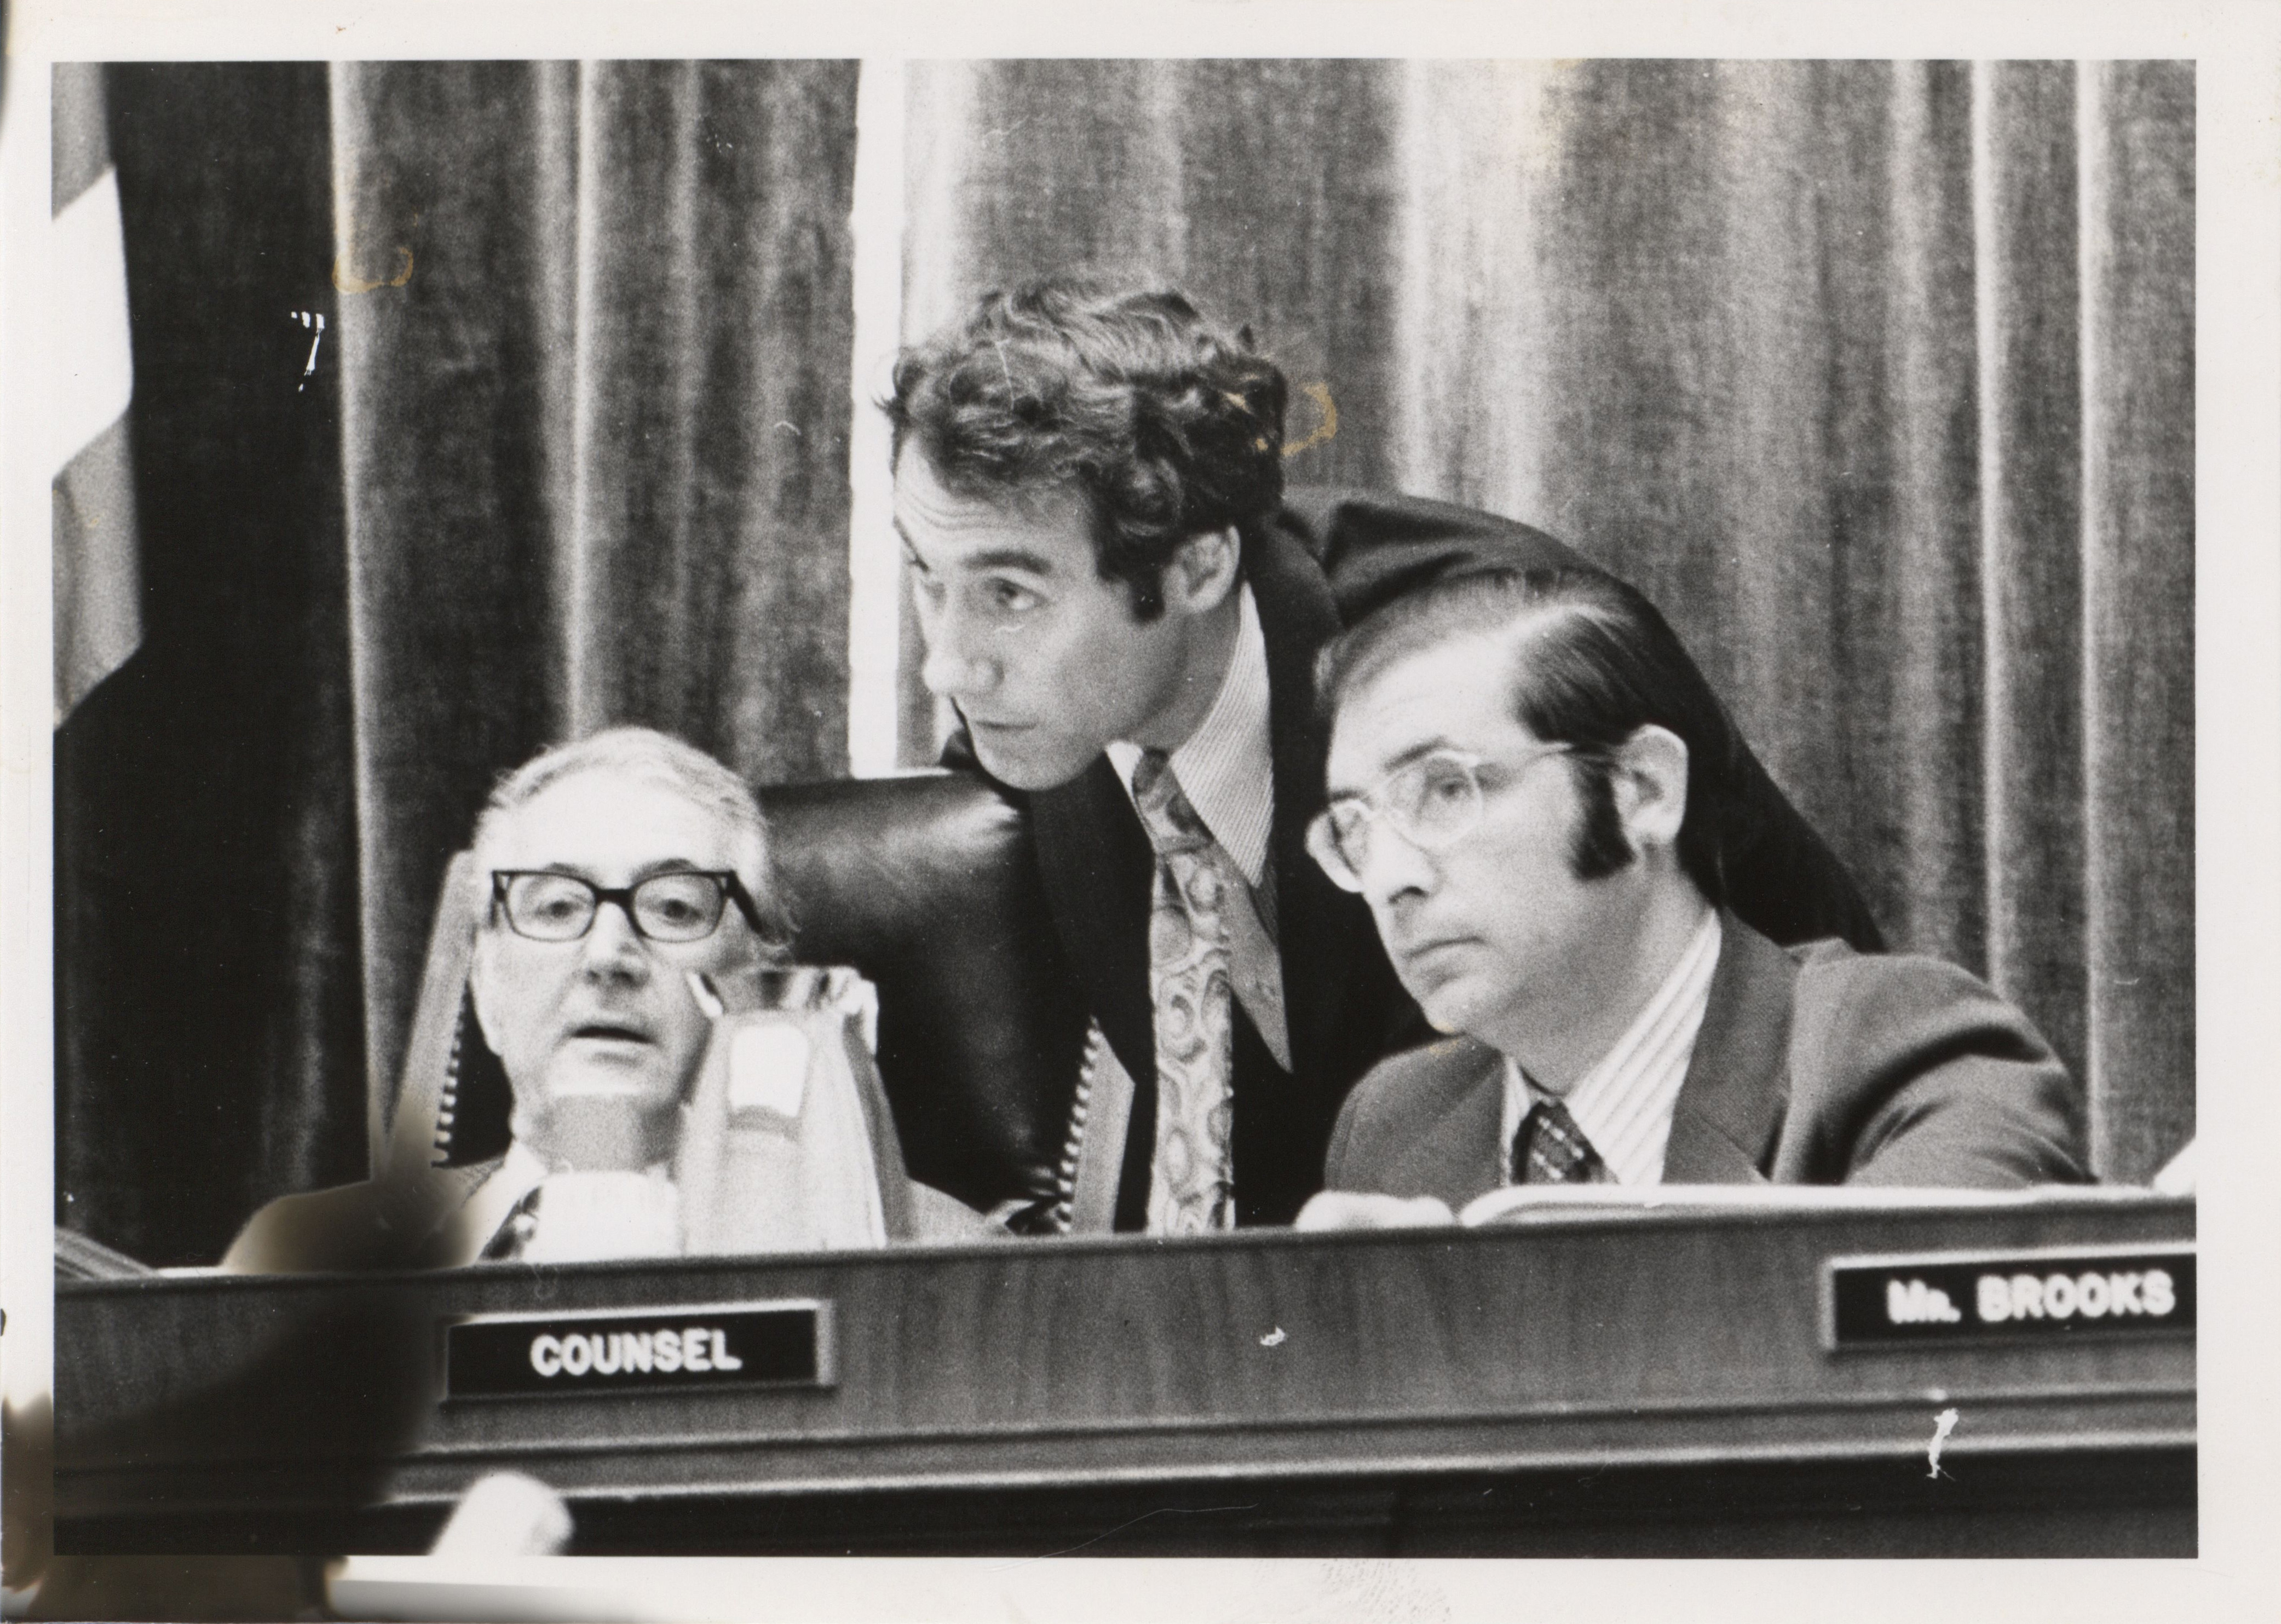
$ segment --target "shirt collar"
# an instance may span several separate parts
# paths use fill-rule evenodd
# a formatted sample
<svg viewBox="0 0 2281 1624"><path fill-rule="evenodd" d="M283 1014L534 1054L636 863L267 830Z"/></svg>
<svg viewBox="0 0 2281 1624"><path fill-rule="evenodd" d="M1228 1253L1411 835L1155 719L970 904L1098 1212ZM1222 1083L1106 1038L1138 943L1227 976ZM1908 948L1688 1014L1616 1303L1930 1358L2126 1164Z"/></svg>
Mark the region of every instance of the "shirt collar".
<svg viewBox="0 0 2281 1624"><path fill-rule="evenodd" d="M520 1206L553 1175L553 1171L545 1159L518 1139L512 1140L500 1164L472 1192L456 1220L458 1263L472 1262L478 1258ZM654 1179L671 1179L670 1159L652 1164L643 1171Z"/></svg>
<svg viewBox="0 0 2281 1624"><path fill-rule="evenodd" d="M545 1160L518 1140L512 1140L500 1164L471 1194L449 1221L449 1236L437 1266L457 1266L476 1261L522 1200L543 1181L548 1172Z"/></svg>
<svg viewBox="0 0 2281 1624"><path fill-rule="evenodd" d="M1665 980L1615 1043L1563 1099L1570 1113L1620 1185L1659 1184L1673 1117L1705 1011L1723 933L1717 910L1706 907L1703 919ZM1506 1057L1504 1119L1501 1143L1509 1148L1531 1104L1546 1098L1510 1056Z"/></svg>
<svg viewBox="0 0 2281 1624"><path fill-rule="evenodd" d="M1171 753L1171 765L1184 794L1216 839L1256 890L1263 883L1273 818L1269 684L1266 649L1252 590L1248 581L1238 584L1238 639L1213 704L1189 738ZM1122 739L1108 745L1106 752L1129 796L1142 746Z"/></svg>

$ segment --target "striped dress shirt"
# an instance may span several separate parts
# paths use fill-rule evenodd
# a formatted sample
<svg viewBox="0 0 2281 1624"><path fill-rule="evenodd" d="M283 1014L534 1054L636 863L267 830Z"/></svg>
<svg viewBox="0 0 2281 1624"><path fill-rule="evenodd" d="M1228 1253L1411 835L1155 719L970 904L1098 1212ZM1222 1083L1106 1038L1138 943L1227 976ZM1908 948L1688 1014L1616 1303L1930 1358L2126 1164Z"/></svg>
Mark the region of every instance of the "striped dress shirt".
<svg viewBox="0 0 2281 1624"><path fill-rule="evenodd" d="M1170 754L1171 769L1180 790L1245 884L1250 906L1232 909L1227 916L1233 989L1277 1064L1287 1072L1292 1060L1280 953L1276 890L1268 860L1274 811L1269 680L1265 645L1252 589L1247 581L1239 584L1237 640L1212 705L1189 737ZM1110 743L1105 751L1129 798L1142 747L1127 740Z"/></svg>
<svg viewBox="0 0 2281 1624"><path fill-rule="evenodd" d="M1704 1018L1722 935L1718 912L1706 907L1705 916L1669 975L1619 1040L1564 1098L1567 1110L1604 1163L1611 1181L1627 1186L1659 1184L1675 1106ZM1506 1059L1503 1135L1508 1185L1520 1181L1511 1164L1511 1144L1533 1103L1546 1098L1510 1056Z"/></svg>
<svg viewBox="0 0 2281 1624"><path fill-rule="evenodd" d="M1213 704L1189 738L1170 754L1171 769L1185 797L1256 893L1264 878L1273 813L1268 670L1264 641L1251 586L1240 583L1238 639ZM1142 746L1126 740L1110 743L1105 750L1129 798Z"/></svg>

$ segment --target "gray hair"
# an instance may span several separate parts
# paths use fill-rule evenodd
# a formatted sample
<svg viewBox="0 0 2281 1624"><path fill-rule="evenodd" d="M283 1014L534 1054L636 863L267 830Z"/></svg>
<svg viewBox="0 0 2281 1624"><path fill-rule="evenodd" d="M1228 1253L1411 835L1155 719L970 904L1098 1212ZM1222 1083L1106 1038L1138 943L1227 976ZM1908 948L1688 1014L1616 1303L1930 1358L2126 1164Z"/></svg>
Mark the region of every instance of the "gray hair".
<svg viewBox="0 0 2281 1624"><path fill-rule="evenodd" d="M789 945L793 925L776 886L769 855L766 826L752 789L741 777L703 751L672 735L646 727L622 726L605 730L574 742L551 746L499 779L477 819L471 841L479 870L489 868L482 855L511 813L553 785L583 773L599 772L662 785L720 819L731 834L734 871L754 903L762 923L762 939L771 949Z"/></svg>

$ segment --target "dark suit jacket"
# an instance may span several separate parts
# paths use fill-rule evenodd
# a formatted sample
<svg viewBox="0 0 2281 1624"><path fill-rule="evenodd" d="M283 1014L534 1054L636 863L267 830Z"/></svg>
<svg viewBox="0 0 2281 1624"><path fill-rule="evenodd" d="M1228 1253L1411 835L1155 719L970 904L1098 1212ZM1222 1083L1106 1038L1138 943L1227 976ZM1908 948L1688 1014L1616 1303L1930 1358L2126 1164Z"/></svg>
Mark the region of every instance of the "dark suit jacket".
<svg viewBox="0 0 2281 1624"><path fill-rule="evenodd" d="M1783 950L1728 915L1703 1026L1674 1111L1662 1178L1666 1183L1853 1184L1938 1187L1997 1187L2086 1179L2083 1107L2078 1092L2029 1020L1968 972L1932 958L1859 955L1836 940ZM1388 1059L1354 1089L1340 1116L1327 1155L1327 1187L1439 1199L1455 1209L1504 1183L1504 1058L1485 1044L1461 1037Z"/></svg>
<svg viewBox="0 0 2281 1624"><path fill-rule="evenodd" d="M1325 737L1316 709L1312 665L1319 647L1343 627L1397 596L1451 571L1482 565L1589 568L1588 561L1543 532L1485 514L1438 503L1331 489L1293 489L1273 522L1243 539L1243 568L1256 599L1269 667L1273 816L1270 849L1294 1070L1282 1073L1238 1007L1232 1146L1240 1223L1287 1223L1321 1182L1323 1149L1345 1091L1379 1058L1431 1036L1394 976L1363 901L1334 887L1304 851L1304 826L1322 805ZM1154 1060L1146 937L1153 854L1107 757L1068 785L1026 797L1041 875L1061 936L1086 986L1094 1015L1136 1086L1117 1219L1119 1228L1142 1227L1154 1130ZM1781 940L1840 935L1872 949L1880 938L1849 877L1752 758L1744 765L1755 839L1728 854L1728 873L1736 910Z"/></svg>
<svg viewBox="0 0 2281 1624"><path fill-rule="evenodd" d="M474 1261L490 1237L452 1233L452 1222L505 1159L495 1157L475 1164L423 1169L417 1177L390 1180L373 1179L275 1198L258 1210L243 1227L221 1260L221 1267L235 1272L275 1273L459 1266Z"/></svg>

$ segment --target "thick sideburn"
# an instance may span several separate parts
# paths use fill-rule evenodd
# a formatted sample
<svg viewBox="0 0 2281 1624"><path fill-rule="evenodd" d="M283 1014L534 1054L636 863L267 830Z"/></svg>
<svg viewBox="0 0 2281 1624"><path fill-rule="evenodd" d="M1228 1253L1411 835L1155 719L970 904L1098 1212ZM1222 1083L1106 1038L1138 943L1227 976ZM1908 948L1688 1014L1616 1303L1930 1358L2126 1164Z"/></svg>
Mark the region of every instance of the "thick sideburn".
<svg viewBox="0 0 2281 1624"><path fill-rule="evenodd" d="M1612 764L1604 759L1580 753L1570 756L1581 806L1581 815L1572 835L1569 861L1572 872L1579 880L1596 880L1619 873L1634 861L1635 855L1621 825L1613 793Z"/></svg>

